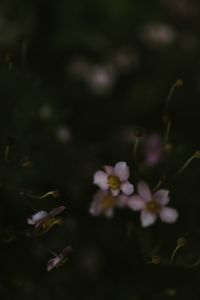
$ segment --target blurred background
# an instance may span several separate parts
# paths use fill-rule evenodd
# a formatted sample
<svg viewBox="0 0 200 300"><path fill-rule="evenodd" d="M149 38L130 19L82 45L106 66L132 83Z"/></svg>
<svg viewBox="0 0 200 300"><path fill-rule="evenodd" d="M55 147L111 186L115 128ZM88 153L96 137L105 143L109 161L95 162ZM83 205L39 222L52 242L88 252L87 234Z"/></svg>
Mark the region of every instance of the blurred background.
<svg viewBox="0 0 200 300"><path fill-rule="evenodd" d="M144 229L140 226L139 215L125 209L116 211L114 218L94 217L89 214L89 208L97 188L92 184L94 172L106 164L113 164L124 159L131 168L131 180L134 184L138 179L143 178L153 187L162 175L172 176L199 147L200 87L200 3L196 0L114 0L67 0L48 1L44 0L0 0L0 7L0 226L1 241L0 284L1 299L66 299L71 300L84 299L88 300L113 299L117 300L170 299L199 299L199 283L200 267L186 268L185 264L191 264L198 260L200 255L199 181L200 175L200 161L194 160L188 168L173 184L169 186L172 206L179 210L180 217L176 224L170 225L157 222L154 226ZM164 131L163 110L170 87L180 78L184 81L183 87L176 89L170 103L169 110L172 126L169 138L170 150L166 157L148 165L145 140L153 135L161 138ZM63 224L55 226L43 236L36 236L32 227L27 224L27 218L37 210L49 210L64 204L67 210L62 214ZM72 246L73 252L66 264L50 272L46 271L47 262L52 256L47 249L60 253L68 245ZM186 246L177 253L176 263L172 266L169 259L176 246L177 239L183 236L188 240ZM138 159L134 159L134 129L139 126L144 132L138 151ZM56 198L50 196L41 200L27 195L40 195L53 190L59 190L60 196ZM161 261L159 265L150 264L152 255L160 255Z"/></svg>

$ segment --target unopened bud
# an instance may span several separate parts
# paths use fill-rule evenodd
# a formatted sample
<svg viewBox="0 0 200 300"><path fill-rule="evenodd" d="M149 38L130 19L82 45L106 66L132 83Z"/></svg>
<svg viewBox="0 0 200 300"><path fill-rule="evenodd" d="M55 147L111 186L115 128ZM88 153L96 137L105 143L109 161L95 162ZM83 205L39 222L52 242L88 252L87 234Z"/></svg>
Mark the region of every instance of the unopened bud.
<svg viewBox="0 0 200 300"><path fill-rule="evenodd" d="M134 130L134 136L137 138L141 138L143 135L143 129L139 127L136 127Z"/></svg>
<svg viewBox="0 0 200 300"><path fill-rule="evenodd" d="M187 241L185 237L180 237L179 239L178 237L177 243L179 246L184 247L186 245Z"/></svg>
<svg viewBox="0 0 200 300"><path fill-rule="evenodd" d="M60 192L57 190L55 190L51 192L51 194L54 198L58 198L60 196Z"/></svg>
<svg viewBox="0 0 200 300"><path fill-rule="evenodd" d="M160 264L160 256L155 255L155 256L152 257L152 263L158 265L156 264Z"/></svg>
<svg viewBox="0 0 200 300"><path fill-rule="evenodd" d="M200 158L200 151L199 150L195 152L195 154L196 158Z"/></svg>
<svg viewBox="0 0 200 300"><path fill-rule="evenodd" d="M182 79L178 79L176 82L176 86L179 87L181 87L183 84L183 80Z"/></svg>

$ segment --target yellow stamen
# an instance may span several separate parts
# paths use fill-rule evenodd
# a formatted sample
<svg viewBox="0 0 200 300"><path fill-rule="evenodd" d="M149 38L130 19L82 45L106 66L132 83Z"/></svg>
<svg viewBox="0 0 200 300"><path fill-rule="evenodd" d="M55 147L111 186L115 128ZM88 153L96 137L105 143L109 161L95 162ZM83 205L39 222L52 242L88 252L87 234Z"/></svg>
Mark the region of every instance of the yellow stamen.
<svg viewBox="0 0 200 300"><path fill-rule="evenodd" d="M146 210L150 212L151 213L155 214L158 213L159 209L160 211L160 206L156 201L152 200L146 203Z"/></svg>
<svg viewBox="0 0 200 300"><path fill-rule="evenodd" d="M110 188L110 189L115 190L120 188L121 182L119 178L120 177L114 176L109 176L108 179L108 184Z"/></svg>

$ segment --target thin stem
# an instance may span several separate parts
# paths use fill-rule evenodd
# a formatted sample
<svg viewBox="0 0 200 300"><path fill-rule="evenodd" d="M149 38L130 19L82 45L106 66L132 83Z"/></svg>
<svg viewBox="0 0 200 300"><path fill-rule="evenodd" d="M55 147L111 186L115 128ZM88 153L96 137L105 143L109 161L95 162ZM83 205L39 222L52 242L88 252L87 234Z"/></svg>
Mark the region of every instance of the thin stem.
<svg viewBox="0 0 200 300"><path fill-rule="evenodd" d="M170 101L172 98L174 92L176 88L177 87L178 87L182 86L183 82L181 79L178 79L172 86L170 89L170 90L166 99L164 110L163 116L164 114L164 116L167 115L169 105Z"/></svg>
<svg viewBox="0 0 200 300"><path fill-rule="evenodd" d="M5 161L8 162L9 162L10 146L11 145L7 145L5 148Z"/></svg>
<svg viewBox="0 0 200 300"><path fill-rule="evenodd" d="M195 154L191 156L186 162L177 172L172 178L171 181L172 181L180 175L187 167L193 160L193 159L197 158L196 154Z"/></svg>
<svg viewBox="0 0 200 300"><path fill-rule="evenodd" d="M170 258L171 265L172 264L173 264L175 256L178 251L182 246L179 244L178 244L172 253L172 254Z"/></svg>
<svg viewBox="0 0 200 300"><path fill-rule="evenodd" d="M167 123L166 121L166 126L164 138L164 143L167 144L169 139L170 129L171 131L171 124L172 126L171 121L168 117Z"/></svg>
<svg viewBox="0 0 200 300"><path fill-rule="evenodd" d="M175 256L177 252L180 248L185 246L187 242L186 238L184 237L180 237L180 239L179 237L177 241L177 245L176 247L172 253L171 258L170 256L170 260L171 264L173 264Z"/></svg>
<svg viewBox="0 0 200 300"><path fill-rule="evenodd" d="M168 141L171 128L171 121L168 114L169 105L170 101L172 98L174 92L176 88L182 86L183 82L180 78L179 80L178 80L174 83L170 89L170 90L166 99L163 114L163 121L166 125L165 133L164 137L165 145Z"/></svg>
<svg viewBox="0 0 200 300"><path fill-rule="evenodd" d="M134 153L135 161L137 156L137 151L139 143L139 139L140 138L136 137L134 145Z"/></svg>
<svg viewBox="0 0 200 300"><path fill-rule="evenodd" d="M154 191L158 190L163 182L161 179L160 179L157 184L153 189L153 191Z"/></svg>
<svg viewBox="0 0 200 300"><path fill-rule="evenodd" d="M194 268L200 265L200 257L197 261L191 264L185 264L184 267L189 268Z"/></svg>

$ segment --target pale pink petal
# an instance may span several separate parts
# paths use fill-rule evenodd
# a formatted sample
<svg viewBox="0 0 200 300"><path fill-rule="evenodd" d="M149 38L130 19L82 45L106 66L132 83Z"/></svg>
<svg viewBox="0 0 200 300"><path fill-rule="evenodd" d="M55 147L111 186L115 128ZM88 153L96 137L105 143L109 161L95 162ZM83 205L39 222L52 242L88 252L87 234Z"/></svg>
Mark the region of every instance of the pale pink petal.
<svg viewBox="0 0 200 300"><path fill-rule="evenodd" d="M137 211L140 210L144 209L145 205L145 203L143 199L138 195L134 195L130 197L129 198L127 201L127 206L133 210Z"/></svg>
<svg viewBox="0 0 200 300"><path fill-rule="evenodd" d="M130 182L126 181L127 182L123 182L121 185L121 190L124 194L128 196L129 195L130 195L134 192L134 188L132 184Z"/></svg>
<svg viewBox="0 0 200 300"><path fill-rule="evenodd" d="M34 222L32 218L28 218L27 221L28 224L31 225L35 225L35 220Z"/></svg>
<svg viewBox="0 0 200 300"><path fill-rule="evenodd" d="M35 224L40 221L46 218L49 214L45 211L40 211L35 214L31 216L33 217L27 219L28 224L32 224L31 225Z"/></svg>
<svg viewBox="0 0 200 300"><path fill-rule="evenodd" d="M102 212L102 204L101 206L102 201L106 196L110 194L106 191L98 190L93 197L93 200L90 206L89 211L91 215L96 216L100 215Z"/></svg>
<svg viewBox="0 0 200 300"><path fill-rule="evenodd" d="M60 213L66 209L65 206L59 206L61 207L57 207L50 211L49 214L49 215L54 216L55 216Z"/></svg>
<svg viewBox="0 0 200 300"><path fill-rule="evenodd" d="M114 189L116 190L111 190L113 196L118 196L120 192L120 189Z"/></svg>
<svg viewBox="0 0 200 300"><path fill-rule="evenodd" d="M178 214L177 210L169 207L164 207L160 209L159 215L160 217L163 222L172 223L173 223L177 220L178 216Z"/></svg>
<svg viewBox="0 0 200 300"><path fill-rule="evenodd" d="M65 250L64 248L60 254L61 257L65 257L72 253L72 248L73 247L69 246L65 248Z"/></svg>
<svg viewBox="0 0 200 300"><path fill-rule="evenodd" d="M94 216L97 216L101 214L102 210L100 205L96 205L96 203L92 203L89 209L89 213Z"/></svg>
<svg viewBox="0 0 200 300"><path fill-rule="evenodd" d="M93 183L99 186L101 189L106 190L108 189L108 183L107 181L108 177L106 173L102 171L98 171L94 174L94 178Z"/></svg>
<svg viewBox="0 0 200 300"><path fill-rule="evenodd" d="M143 227L146 227L151 225L155 222L157 217L156 214L153 214L147 211L143 210L141 213L141 222Z"/></svg>
<svg viewBox="0 0 200 300"><path fill-rule="evenodd" d="M58 266L61 261L61 259L58 255L58 257L53 258L48 261L47 267L47 271L50 271L54 268Z"/></svg>
<svg viewBox="0 0 200 300"><path fill-rule="evenodd" d="M108 176L110 176L114 175L114 168L112 166L106 165L105 164L104 169Z"/></svg>
<svg viewBox="0 0 200 300"><path fill-rule="evenodd" d="M155 134L148 136L145 145L146 158L147 162L148 165L153 167L155 165L161 160L164 153L163 152L164 149L161 138L159 135Z"/></svg>
<svg viewBox="0 0 200 300"><path fill-rule="evenodd" d="M140 181L138 184L138 194L143 198L145 202L147 202L152 200L152 194L149 187L144 181Z"/></svg>
<svg viewBox="0 0 200 300"><path fill-rule="evenodd" d="M169 198L169 191L164 189L161 189L159 190L153 194L153 199L161 205L167 205L170 199Z"/></svg>
<svg viewBox="0 0 200 300"><path fill-rule="evenodd" d="M121 181L126 181L128 179L129 175L129 168L126 163L126 162L121 161L121 162L116 163L114 169L114 175L118 176L119 177Z"/></svg>

